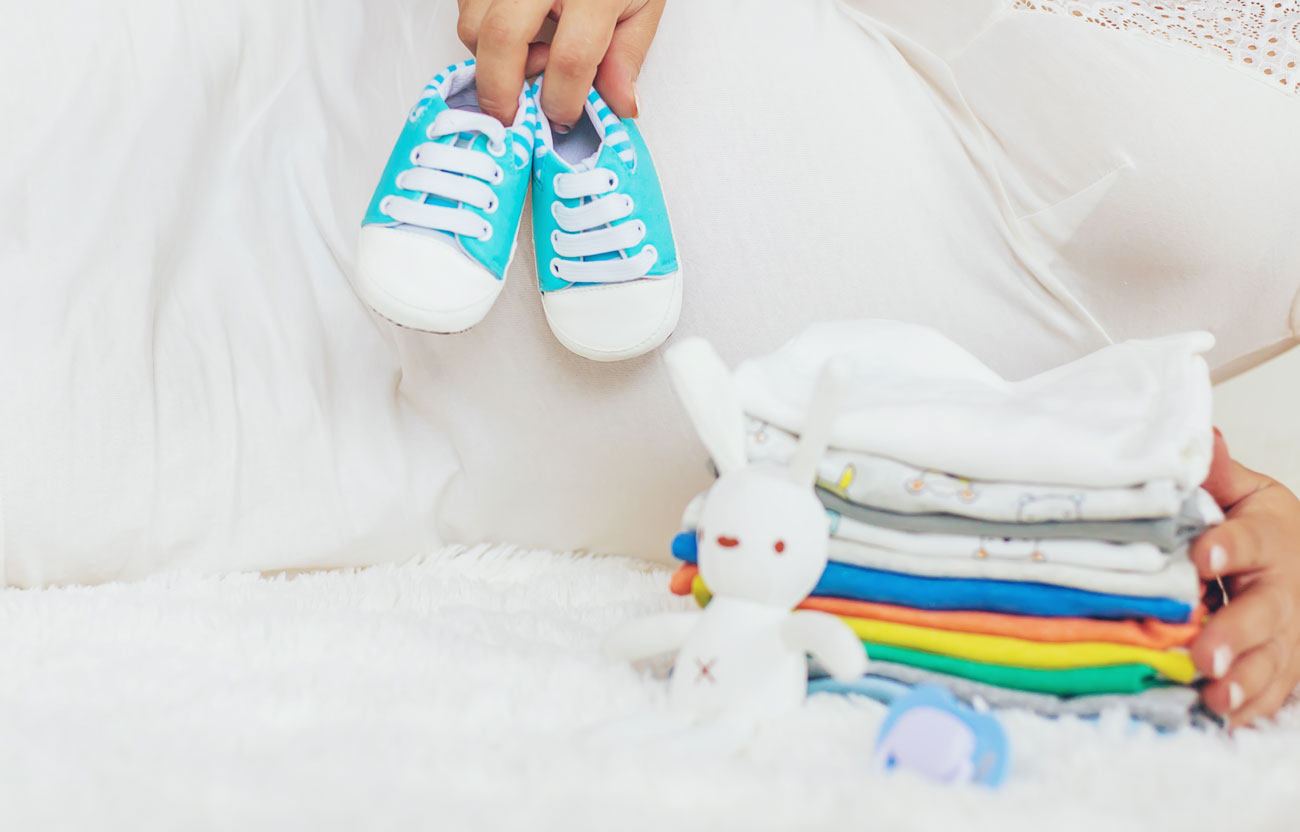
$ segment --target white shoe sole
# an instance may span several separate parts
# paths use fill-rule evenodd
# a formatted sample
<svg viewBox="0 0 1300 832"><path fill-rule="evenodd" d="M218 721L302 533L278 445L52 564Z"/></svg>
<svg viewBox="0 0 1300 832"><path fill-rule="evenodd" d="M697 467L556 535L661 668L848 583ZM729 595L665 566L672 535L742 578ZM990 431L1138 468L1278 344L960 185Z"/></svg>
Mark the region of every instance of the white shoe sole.
<svg viewBox="0 0 1300 832"><path fill-rule="evenodd" d="M400 326L431 333L448 334L463 332L481 321L501 293L504 283L449 242L437 238L379 225L363 226L359 239L357 267L353 283L359 297L379 315Z"/></svg>
<svg viewBox="0 0 1300 832"><path fill-rule="evenodd" d="M664 343L674 330L679 320L683 294L682 269L663 277L644 278L626 283L569 288L542 294L543 308L549 325L556 338L569 350L588 359L605 362L624 360L648 353Z"/></svg>

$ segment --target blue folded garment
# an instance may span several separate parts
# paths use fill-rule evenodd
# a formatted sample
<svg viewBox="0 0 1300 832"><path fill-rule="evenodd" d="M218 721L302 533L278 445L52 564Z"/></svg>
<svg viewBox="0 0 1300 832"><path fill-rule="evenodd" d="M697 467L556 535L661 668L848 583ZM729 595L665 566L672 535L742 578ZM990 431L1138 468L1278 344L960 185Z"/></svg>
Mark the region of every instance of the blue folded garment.
<svg viewBox="0 0 1300 832"><path fill-rule="evenodd" d="M1185 623L1191 619L1193 608L1187 603L1165 598L1114 595L1039 583L978 579L923 577L830 562L812 594L935 610L976 610L1027 616L1092 618L1117 620L1151 618L1173 623ZM697 555L695 534L686 531L673 539L672 554L682 561L695 564Z"/></svg>

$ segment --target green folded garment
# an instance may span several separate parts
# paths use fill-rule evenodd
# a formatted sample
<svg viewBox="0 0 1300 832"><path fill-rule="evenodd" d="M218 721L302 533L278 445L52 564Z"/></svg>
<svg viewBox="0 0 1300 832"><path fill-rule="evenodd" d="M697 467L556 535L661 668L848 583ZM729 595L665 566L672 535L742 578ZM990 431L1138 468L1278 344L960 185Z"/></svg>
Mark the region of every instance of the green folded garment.
<svg viewBox="0 0 1300 832"><path fill-rule="evenodd" d="M871 642L863 641L871 659L908 665L1007 688L1066 696L1120 693L1134 693L1170 684L1149 666L1141 664L1124 664L1056 670L1023 668L972 661Z"/></svg>

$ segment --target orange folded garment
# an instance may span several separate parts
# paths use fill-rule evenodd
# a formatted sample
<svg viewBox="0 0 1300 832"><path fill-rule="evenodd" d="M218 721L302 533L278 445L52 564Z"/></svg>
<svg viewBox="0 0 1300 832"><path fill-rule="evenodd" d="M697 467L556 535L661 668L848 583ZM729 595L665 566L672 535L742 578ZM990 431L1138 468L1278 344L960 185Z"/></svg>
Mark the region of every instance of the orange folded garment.
<svg viewBox="0 0 1300 832"><path fill-rule="evenodd" d="M670 589L672 593L681 596L690 595L692 591L692 584L698 572L698 567L694 564L684 564L670 577Z"/></svg>
<svg viewBox="0 0 1300 832"><path fill-rule="evenodd" d="M1200 607L1192 618L1195 623L1173 624L1151 619L1118 621L1076 618L1044 618L975 611L932 611L879 603L813 596L806 599L798 608L817 610L841 616L863 618L954 631L1003 636L1043 642L1105 642L1157 649L1188 646L1197 635L1206 610ZM671 592L680 595L691 594L693 582L698 573L698 566L686 563L674 573L670 581Z"/></svg>

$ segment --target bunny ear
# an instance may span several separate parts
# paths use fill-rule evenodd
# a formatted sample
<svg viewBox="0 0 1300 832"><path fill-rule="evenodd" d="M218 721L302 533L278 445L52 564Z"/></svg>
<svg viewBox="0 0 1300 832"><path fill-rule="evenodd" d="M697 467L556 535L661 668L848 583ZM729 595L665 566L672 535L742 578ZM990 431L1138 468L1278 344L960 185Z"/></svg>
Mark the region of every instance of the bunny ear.
<svg viewBox="0 0 1300 832"><path fill-rule="evenodd" d="M841 408L854 374L852 361L843 355L829 360L820 373L806 412L804 426L790 464L789 475L794 482L801 484L815 483L817 469L830 441L834 421Z"/></svg>
<svg viewBox="0 0 1300 832"><path fill-rule="evenodd" d="M742 468L747 464L744 443L744 416L739 396L730 372L712 346L704 338L694 337L681 341L665 352L664 358L676 391L700 437L721 474Z"/></svg>

